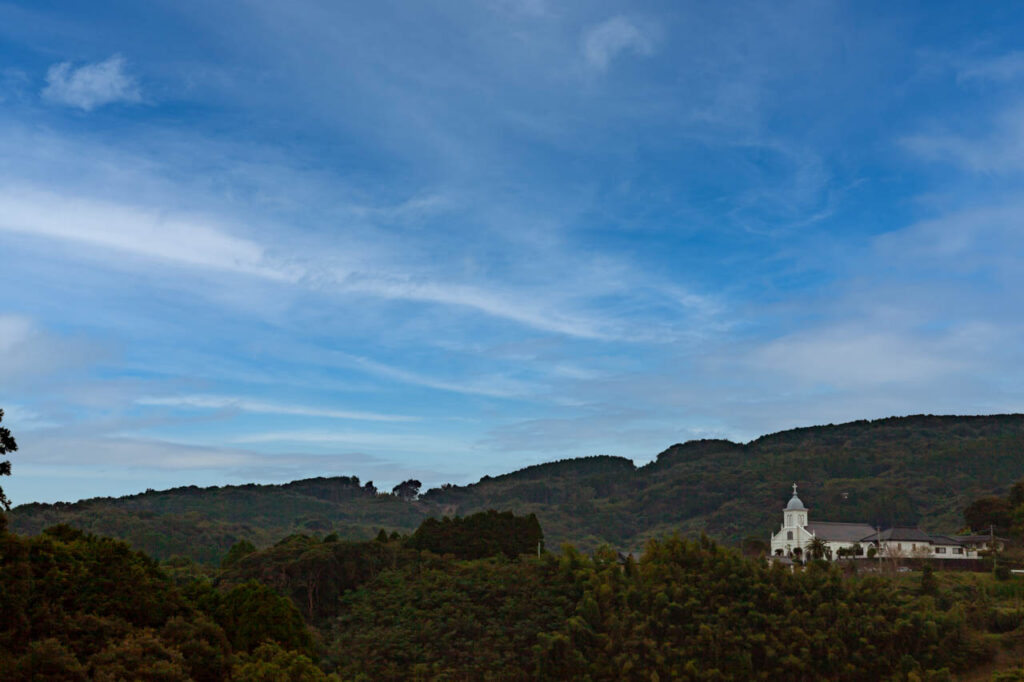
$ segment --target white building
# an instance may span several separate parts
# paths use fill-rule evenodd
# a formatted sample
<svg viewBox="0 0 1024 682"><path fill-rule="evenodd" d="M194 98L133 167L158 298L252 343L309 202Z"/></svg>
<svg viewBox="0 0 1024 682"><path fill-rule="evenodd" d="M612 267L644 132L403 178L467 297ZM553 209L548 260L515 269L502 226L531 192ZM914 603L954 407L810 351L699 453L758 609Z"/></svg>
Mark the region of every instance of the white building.
<svg viewBox="0 0 1024 682"><path fill-rule="evenodd" d="M792 497L783 511L783 523L779 532L771 535L771 556L801 559L808 555L808 548L816 537L825 542L827 558L834 559L844 556L866 557L871 546L883 557L900 558L978 559L979 543L956 537L930 534L916 528L895 527L881 531L868 524L857 523L820 522L810 523L808 510L797 495L797 487L794 483Z"/></svg>

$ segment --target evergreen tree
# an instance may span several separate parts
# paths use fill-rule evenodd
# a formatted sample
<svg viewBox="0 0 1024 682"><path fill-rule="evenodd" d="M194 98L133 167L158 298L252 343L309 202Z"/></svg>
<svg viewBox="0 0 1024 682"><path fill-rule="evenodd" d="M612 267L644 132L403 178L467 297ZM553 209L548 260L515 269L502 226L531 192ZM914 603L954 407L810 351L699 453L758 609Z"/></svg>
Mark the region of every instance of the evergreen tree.
<svg viewBox="0 0 1024 682"><path fill-rule="evenodd" d="M18 450L18 446L9 429L0 425L0 455L4 455ZM9 460L2 460L0 463L0 476L11 474L11 464ZM5 510L10 510L10 503L0 486L0 509ZM3 409L0 409L0 422L2 422L4 414Z"/></svg>

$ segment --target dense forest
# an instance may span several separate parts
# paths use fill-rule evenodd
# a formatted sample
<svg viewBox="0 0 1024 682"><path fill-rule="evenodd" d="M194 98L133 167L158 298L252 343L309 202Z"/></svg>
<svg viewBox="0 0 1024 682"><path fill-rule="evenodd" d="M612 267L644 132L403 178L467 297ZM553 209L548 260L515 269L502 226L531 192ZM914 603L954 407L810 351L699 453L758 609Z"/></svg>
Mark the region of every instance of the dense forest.
<svg viewBox="0 0 1024 682"><path fill-rule="evenodd" d="M420 526L437 551L418 548L413 535L381 532L371 541L347 541L334 536L291 535L261 551L241 540L214 567L179 559L159 563L119 542L59 525L31 538L10 533L0 527L0 678L12 680L302 680L521 680L554 679L625 680L885 680L1020 679L1024 644L1024 585L986 573L866 573L816 561L797 572L744 557L704 536L690 541L677 535L650 541L639 559L602 548L588 554L569 546L537 555L531 535L537 519L486 511L461 520L433 521ZM470 531L482 556L462 559L456 554ZM506 551L510 526L521 530L521 553Z"/></svg>
<svg viewBox="0 0 1024 682"><path fill-rule="evenodd" d="M914 416L796 429L765 436L744 445L722 440L695 441L671 446L643 467L621 457L599 456L550 462L466 485L444 485L417 496L404 488L391 495L349 476L309 479L282 485L248 485L151 491L121 498L100 498L69 504L26 504L11 512L12 530L33 535L61 522L88 532L122 539L159 560L179 555L209 565L218 563L228 549L241 539L263 548L290 534L334 534L342 540L371 539L380 528L408 534L427 517L462 516L493 508L537 515L552 548L568 541L587 552L607 543L624 552L641 550L647 540L677 531L692 537L704 531L723 543L737 546L748 535L764 539L777 525L792 482L797 481L813 519L892 525L917 525L934 532L956 532L963 524L962 510L972 501L989 496L1003 497L1024 471L1024 414L976 417Z"/></svg>

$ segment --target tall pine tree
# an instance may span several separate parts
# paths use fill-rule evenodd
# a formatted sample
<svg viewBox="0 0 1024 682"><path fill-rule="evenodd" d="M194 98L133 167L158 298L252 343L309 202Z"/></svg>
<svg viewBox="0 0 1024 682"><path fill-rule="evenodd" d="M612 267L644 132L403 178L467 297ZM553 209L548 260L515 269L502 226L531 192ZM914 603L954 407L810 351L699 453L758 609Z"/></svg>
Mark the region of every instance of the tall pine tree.
<svg viewBox="0 0 1024 682"><path fill-rule="evenodd" d="M18 448L15 440L7 427L0 426L0 455L4 455L8 453L16 451ZM11 474L11 464L9 460L4 460L0 462L0 476ZM6 510L10 510L10 503L0 486L0 508ZM4 412L0 408L0 422L2 422Z"/></svg>

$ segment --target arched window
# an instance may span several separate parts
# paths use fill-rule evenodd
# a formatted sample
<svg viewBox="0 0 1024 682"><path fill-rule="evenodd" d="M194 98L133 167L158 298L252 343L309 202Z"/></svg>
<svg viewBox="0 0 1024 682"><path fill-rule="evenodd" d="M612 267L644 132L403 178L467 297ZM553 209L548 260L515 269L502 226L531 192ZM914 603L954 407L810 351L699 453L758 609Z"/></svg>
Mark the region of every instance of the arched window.
<svg viewBox="0 0 1024 682"><path fill-rule="evenodd" d="M792 531L788 531L787 534L787 540L793 540L793 533Z"/></svg>

